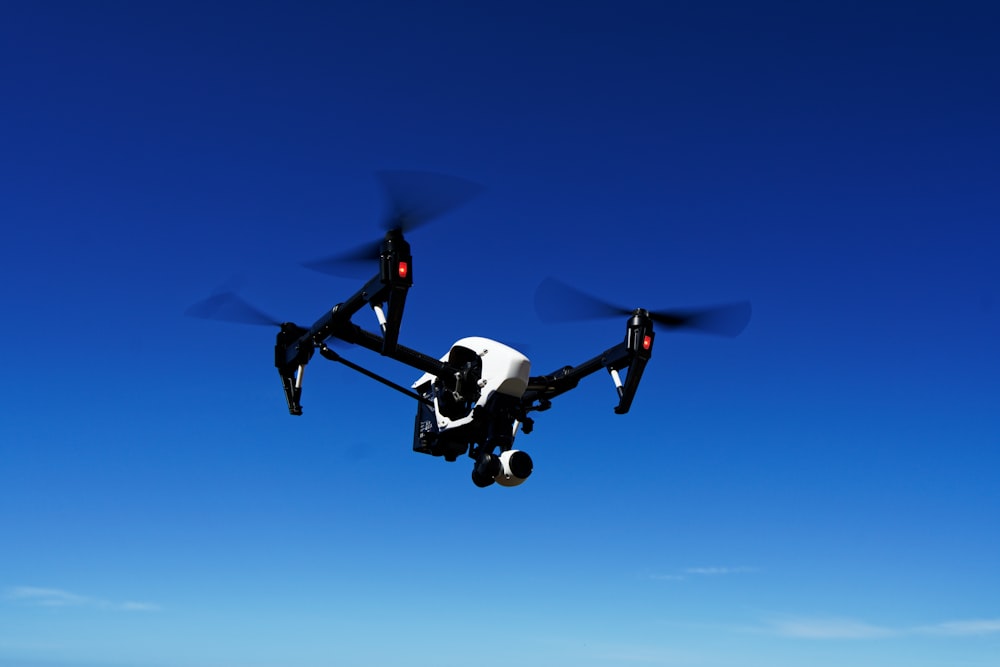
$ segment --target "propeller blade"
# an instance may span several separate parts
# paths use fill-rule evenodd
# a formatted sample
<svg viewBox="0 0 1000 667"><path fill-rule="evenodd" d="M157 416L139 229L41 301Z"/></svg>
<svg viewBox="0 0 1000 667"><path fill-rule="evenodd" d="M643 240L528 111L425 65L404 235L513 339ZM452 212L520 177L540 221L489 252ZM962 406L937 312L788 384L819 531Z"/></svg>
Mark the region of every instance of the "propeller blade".
<svg viewBox="0 0 1000 667"><path fill-rule="evenodd" d="M185 315L191 317L244 324L281 327L281 322L250 304L233 291L226 291L211 296L193 305L185 310Z"/></svg>
<svg viewBox="0 0 1000 667"><path fill-rule="evenodd" d="M750 321L752 310L750 302L738 302L701 309L676 311L652 311L648 314L652 320L669 328L690 329L712 334L729 337L735 337L742 333Z"/></svg>
<svg viewBox="0 0 1000 667"><path fill-rule="evenodd" d="M539 317L545 322L562 322L625 316L631 315L634 310L603 300L550 277L542 281L536 292L535 303ZM738 302L701 309L648 311L650 319L670 329L684 329L730 337L735 337L743 331L749 322L752 310L749 302Z"/></svg>
<svg viewBox="0 0 1000 667"><path fill-rule="evenodd" d="M301 266L311 270L330 275L350 278L371 277L363 274L370 274L371 264L379 259L381 248L381 242L368 242L349 250L302 263Z"/></svg>
<svg viewBox="0 0 1000 667"><path fill-rule="evenodd" d="M548 323L598 319L631 314L631 310L620 307L583 292L554 278L546 277L536 290L535 301L536 310L541 320Z"/></svg>
<svg viewBox="0 0 1000 667"><path fill-rule="evenodd" d="M471 200L481 193L484 188L480 184L453 176L430 172L397 170L377 171L377 175L387 200L387 212L381 226L387 231L398 228L404 232L410 231L441 217Z"/></svg>
<svg viewBox="0 0 1000 667"><path fill-rule="evenodd" d="M410 231L444 215L473 199L484 189L481 185L461 178L437 173L417 171L391 170L375 172L385 196L387 212L380 226L385 230L399 229L404 232ZM352 278L366 277L371 263L379 260L382 238L345 251L302 263L305 268L330 275Z"/></svg>

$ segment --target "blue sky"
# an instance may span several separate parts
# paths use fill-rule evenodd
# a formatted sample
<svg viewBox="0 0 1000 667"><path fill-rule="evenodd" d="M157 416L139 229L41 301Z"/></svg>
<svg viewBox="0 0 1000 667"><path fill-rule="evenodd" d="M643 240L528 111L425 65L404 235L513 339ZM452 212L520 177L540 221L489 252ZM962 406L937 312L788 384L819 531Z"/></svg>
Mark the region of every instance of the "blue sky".
<svg viewBox="0 0 1000 667"><path fill-rule="evenodd" d="M986 3L266 3L51 3L7 5L0 30L0 267L6 358L0 425L0 667L325 667L341 665L661 665L665 667L987 667L1000 657L999 493L1000 305L998 13ZM319 358L309 368L300 419L288 416L272 364L272 331L183 317L184 309L225 285L277 317L308 323L359 287L357 281L309 273L298 264L371 239L383 205L372 173L397 167L454 173L487 186L481 197L411 236L416 272L400 340L435 356L468 334L524 342L538 374L587 359L621 339L621 321L544 325L533 310L533 290L549 274L609 300L655 309L752 300L755 316L735 340L662 332L630 414L614 415L614 387L601 373L558 401L517 444L532 454L536 472L518 489L474 488L467 464L412 454L413 402ZM361 351L346 355L408 385L420 373Z"/></svg>

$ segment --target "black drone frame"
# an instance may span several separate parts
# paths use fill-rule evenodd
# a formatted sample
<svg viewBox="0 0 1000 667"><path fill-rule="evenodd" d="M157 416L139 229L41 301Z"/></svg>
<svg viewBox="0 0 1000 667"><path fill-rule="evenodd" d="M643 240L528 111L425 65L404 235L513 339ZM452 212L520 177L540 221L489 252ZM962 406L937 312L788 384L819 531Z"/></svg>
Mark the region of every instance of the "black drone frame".
<svg viewBox="0 0 1000 667"><path fill-rule="evenodd" d="M466 365L458 367L399 344L398 339L407 293L413 282L413 264L409 245L400 229L391 229L381 243L378 273L350 298L334 307L307 329L290 322L281 323L275 346L275 365L279 373L290 414L302 415L301 396L304 370L317 348L324 358L335 361L424 403L429 403L427 398L374 373L342 357L327 346L326 342L330 337L374 351L438 378L446 388L456 393L470 382L471 369ZM646 365L651 356L654 336L653 322L647 310L635 309L628 318L625 340L577 366L567 366L547 375L531 376L519 404L511 407L511 417L521 423L522 432L529 433L534 425L527 413L550 409L552 399L576 387L581 380L603 368L610 372L620 400L614 410L618 414L626 414L630 408ZM352 317L366 305L372 308L380 324L381 335L366 330L352 322ZM623 369L627 372L623 383L620 373ZM478 443L490 450L491 443Z"/></svg>

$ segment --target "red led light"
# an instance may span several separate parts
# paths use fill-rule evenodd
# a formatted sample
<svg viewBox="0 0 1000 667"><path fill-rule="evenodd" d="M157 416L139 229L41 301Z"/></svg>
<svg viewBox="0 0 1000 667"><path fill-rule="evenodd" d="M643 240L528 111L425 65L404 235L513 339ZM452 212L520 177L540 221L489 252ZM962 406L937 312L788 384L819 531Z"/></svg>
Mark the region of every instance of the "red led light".
<svg viewBox="0 0 1000 667"><path fill-rule="evenodd" d="M400 261L398 265L398 276L401 278L406 278L408 271L408 263L404 261Z"/></svg>
<svg viewBox="0 0 1000 667"><path fill-rule="evenodd" d="M643 349L648 351L651 348L652 338L650 335L645 335L642 344Z"/></svg>

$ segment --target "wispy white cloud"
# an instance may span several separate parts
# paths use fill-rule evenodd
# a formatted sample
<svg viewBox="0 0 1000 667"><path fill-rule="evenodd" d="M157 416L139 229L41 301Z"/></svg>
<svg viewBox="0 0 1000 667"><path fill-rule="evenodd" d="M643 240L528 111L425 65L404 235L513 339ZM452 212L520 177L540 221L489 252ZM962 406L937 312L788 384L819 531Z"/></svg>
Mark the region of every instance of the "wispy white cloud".
<svg viewBox="0 0 1000 667"><path fill-rule="evenodd" d="M8 599L23 601L40 606L62 607L67 606L78 606L86 603L86 598L63 590L48 588L21 586L8 589Z"/></svg>
<svg viewBox="0 0 1000 667"><path fill-rule="evenodd" d="M116 608L125 611L137 611L141 612L158 611L162 608L158 605L153 603L143 602L127 601L118 604Z"/></svg>
<svg viewBox="0 0 1000 667"><path fill-rule="evenodd" d="M868 639L892 636L897 633L888 628L870 624L851 619L829 618L789 618L768 621L768 625L771 632L783 637L806 639Z"/></svg>
<svg viewBox="0 0 1000 667"><path fill-rule="evenodd" d="M782 637L819 640L854 639L876 639L905 636L946 636L955 637L1000 634L1000 619L978 619L947 621L929 625L896 627L877 625L854 619L840 618L782 618L766 621L766 632Z"/></svg>
<svg viewBox="0 0 1000 667"><path fill-rule="evenodd" d="M914 632L922 634L953 636L967 636L1000 634L1000 618L993 619L975 619L945 622L934 625L917 627L913 629Z"/></svg>
<svg viewBox="0 0 1000 667"><path fill-rule="evenodd" d="M26 586L20 586L7 589L7 599L34 606L53 607L84 607L109 610L126 611L156 611L160 609L159 605L151 603L130 601L116 602L99 598L84 596L61 589Z"/></svg>
<svg viewBox="0 0 1000 667"><path fill-rule="evenodd" d="M685 569L684 572L691 575L710 576L716 576L745 573L754 572L756 568L744 566L736 567L694 567Z"/></svg>

